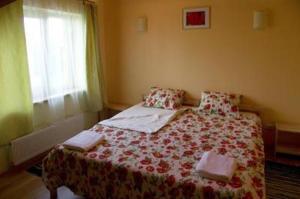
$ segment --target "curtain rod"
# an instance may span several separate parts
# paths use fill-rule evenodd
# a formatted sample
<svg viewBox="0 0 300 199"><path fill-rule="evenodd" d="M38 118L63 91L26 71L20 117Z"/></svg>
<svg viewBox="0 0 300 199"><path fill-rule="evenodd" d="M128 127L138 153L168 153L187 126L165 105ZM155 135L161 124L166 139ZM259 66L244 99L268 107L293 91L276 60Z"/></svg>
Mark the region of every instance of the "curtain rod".
<svg viewBox="0 0 300 199"><path fill-rule="evenodd" d="M88 4L89 5L96 6L96 3L94 1L88 0L78 0L84 3L82 4Z"/></svg>
<svg viewBox="0 0 300 199"><path fill-rule="evenodd" d="M6 6L7 5L17 0L0 0L0 7ZM93 5L91 6L96 6L96 3L94 1L88 0L78 0L84 3L84 4Z"/></svg>
<svg viewBox="0 0 300 199"><path fill-rule="evenodd" d="M17 0L0 0L0 7L2 7L7 5Z"/></svg>

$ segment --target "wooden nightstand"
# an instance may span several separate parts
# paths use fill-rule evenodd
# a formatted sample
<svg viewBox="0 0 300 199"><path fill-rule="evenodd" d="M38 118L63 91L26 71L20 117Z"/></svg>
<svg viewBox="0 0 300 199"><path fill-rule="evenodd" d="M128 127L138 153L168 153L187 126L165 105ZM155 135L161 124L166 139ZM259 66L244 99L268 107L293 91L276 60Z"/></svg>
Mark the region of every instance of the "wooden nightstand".
<svg viewBox="0 0 300 199"><path fill-rule="evenodd" d="M280 123L277 123L276 126L275 145L275 155L277 155L277 153L281 153L286 154L300 156L300 125L296 125Z"/></svg>
<svg viewBox="0 0 300 199"><path fill-rule="evenodd" d="M294 125L278 123L274 126L270 125L268 126L264 126L263 131L264 146L265 152L265 157L266 161L269 161L292 166L300 167L300 155L299 151L300 147L300 129L298 125Z"/></svg>
<svg viewBox="0 0 300 199"><path fill-rule="evenodd" d="M103 110L99 112L98 116L98 120L100 121L111 118L112 117L122 111L130 107L130 105L121 104L113 103L108 103L104 108Z"/></svg>
<svg viewBox="0 0 300 199"><path fill-rule="evenodd" d="M107 105L107 109L108 108L112 110L119 111L119 112L124 111L124 110L129 108L131 105L123 104L114 103L110 103Z"/></svg>
<svg viewBox="0 0 300 199"><path fill-rule="evenodd" d="M275 125L267 125L269 126L264 126L262 130L263 132L264 147L266 160L269 160L274 161L275 157L275 135L276 130Z"/></svg>
<svg viewBox="0 0 300 199"><path fill-rule="evenodd" d="M109 103L108 105L107 103L106 110L106 118L108 118L112 117L117 114L129 108L130 106L131 105L121 104L113 103Z"/></svg>

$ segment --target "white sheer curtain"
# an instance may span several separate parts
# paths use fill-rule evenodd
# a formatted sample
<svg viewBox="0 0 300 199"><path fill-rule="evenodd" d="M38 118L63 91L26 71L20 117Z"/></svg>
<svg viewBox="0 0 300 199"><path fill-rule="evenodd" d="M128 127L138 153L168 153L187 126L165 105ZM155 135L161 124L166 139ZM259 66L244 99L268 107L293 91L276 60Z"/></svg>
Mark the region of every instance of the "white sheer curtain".
<svg viewBox="0 0 300 199"><path fill-rule="evenodd" d="M34 104L34 121L35 127L45 126L53 122L80 112L85 110L85 96L87 88L86 71L86 27L83 2L75 0L24 0L24 21L26 37L26 41L30 75L32 95L32 99Z"/></svg>

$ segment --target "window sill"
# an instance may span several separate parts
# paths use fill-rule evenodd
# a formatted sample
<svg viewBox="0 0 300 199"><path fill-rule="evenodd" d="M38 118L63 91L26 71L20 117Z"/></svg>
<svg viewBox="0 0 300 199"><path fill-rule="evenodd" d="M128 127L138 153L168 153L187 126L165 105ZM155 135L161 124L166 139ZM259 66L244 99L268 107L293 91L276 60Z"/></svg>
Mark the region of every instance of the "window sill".
<svg viewBox="0 0 300 199"><path fill-rule="evenodd" d="M59 95L61 94L50 96L50 97L46 99L42 99L35 101L33 101L33 105L36 105L43 104L47 103L52 100L58 100L60 98L64 98L64 99L72 96L73 95L84 95L86 94L86 90L76 90L78 91L73 91L63 94Z"/></svg>

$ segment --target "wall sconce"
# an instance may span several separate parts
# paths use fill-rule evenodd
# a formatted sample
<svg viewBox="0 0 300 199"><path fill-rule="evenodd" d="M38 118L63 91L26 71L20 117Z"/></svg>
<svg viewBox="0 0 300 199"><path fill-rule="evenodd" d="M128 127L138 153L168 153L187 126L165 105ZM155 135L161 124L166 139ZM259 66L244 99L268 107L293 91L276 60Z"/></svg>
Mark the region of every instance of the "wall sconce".
<svg viewBox="0 0 300 199"><path fill-rule="evenodd" d="M266 28L267 24L267 15L265 11L254 11L253 16L253 29L256 30L261 30L265 28Z"/></svg>
<svg viewBox="0 0 300 199"><path fill-rule="evenodd" d="M139 32L147 32L148 27L147 18L145 17L141 17L137 18L136 30Z"/></svg>

